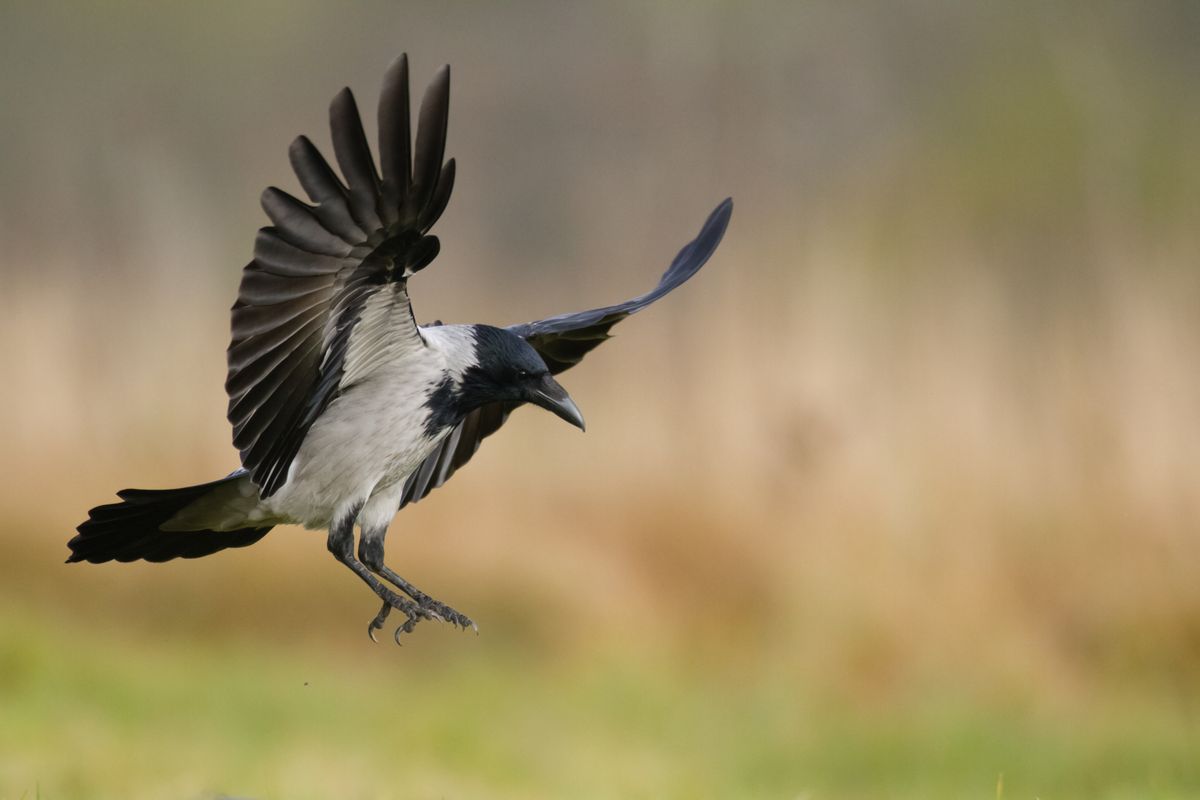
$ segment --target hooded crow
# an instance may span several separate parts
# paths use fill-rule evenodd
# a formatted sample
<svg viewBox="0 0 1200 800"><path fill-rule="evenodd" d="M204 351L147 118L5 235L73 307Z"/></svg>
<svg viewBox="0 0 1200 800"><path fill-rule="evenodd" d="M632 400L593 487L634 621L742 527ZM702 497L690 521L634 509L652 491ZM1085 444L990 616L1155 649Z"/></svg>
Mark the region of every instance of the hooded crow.
<svg viewBox="0 0 1200 800"><path fill-rule="evenodd" d="M445 483L519 406L533 403L583 430L582 412L555 378L607 338L613 325L664 296L695 274L714 252L729 223L732 205L728 198L709 215L698 236L680 251L653 290L623 303L512 326L417 324L409 300L408 280L435 260L441 244L429 232L446 207L455 177L455 161L445 159L450 67L438 71L421 102L415 143L411 137L407 56L401 55L386 71L378 108L378 172L351 91L343 88L330 105L331 138L340 178L308 138L300 136L289 147L290 162L311 205L271 186L260 200L273 225L260 229L232 311L232 339L228 349L228 415L242 467L223 479L182 489L118 491L121 502L95 507L69 543L71 563L193 558L257 542L278 524L328 530L328 550L371 588L383 604L367 629L373 639L394 608L406 617L395 638L424 618L475 628L471 619L418 590L384 563L384 539L395 512ZM361 531L355 555L354 525Z"/></svg>

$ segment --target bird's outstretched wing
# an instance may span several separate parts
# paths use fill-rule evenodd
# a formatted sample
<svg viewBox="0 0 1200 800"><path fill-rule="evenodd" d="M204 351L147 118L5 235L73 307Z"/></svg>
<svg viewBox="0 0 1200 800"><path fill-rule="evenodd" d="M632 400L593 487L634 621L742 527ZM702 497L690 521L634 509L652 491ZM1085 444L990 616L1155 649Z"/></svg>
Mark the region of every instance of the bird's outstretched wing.
<svg viewBox="0 0 1200 800"><path fill-rule="evenodd" d="M407 295L407 278L429 264L439 252L438 238L426 234L445 209L454 182L455 160L444 161L449 97L449 67L440 69L422 100L415 147L411 143L407 57L402 55L387 69L377 111L381 172L377 172L352 92L344 88L330 104L330 124L334 153L345 181L341 180L307 137L298 137L288 150L292 166L313 206L271 186L264 192L261 204L274 225L259 230L252 262L245 268L232 316L232 340L228 350L228 415L242 462L266 498L286 482L291 463L313 422L339 393L383 363L424 345L414 320Z"/></svg>
<svg viewBox="0 0 1200 800"><path fill-rule="evenodd" d="M653 290L630 300L611 306L556 316L533 322L510 326L509 330L521 336L539 352L552 373L557 374L580 362L585 355L608 338L613 325L654 302L684 283L706 263L724 236L732 211L732 199L725 199L709 216L696 238L681 249ZM400 507L416 502L441 485L473 456L483 439L498 430L519 403L492 403L469 414L407 480Z"/></svg>

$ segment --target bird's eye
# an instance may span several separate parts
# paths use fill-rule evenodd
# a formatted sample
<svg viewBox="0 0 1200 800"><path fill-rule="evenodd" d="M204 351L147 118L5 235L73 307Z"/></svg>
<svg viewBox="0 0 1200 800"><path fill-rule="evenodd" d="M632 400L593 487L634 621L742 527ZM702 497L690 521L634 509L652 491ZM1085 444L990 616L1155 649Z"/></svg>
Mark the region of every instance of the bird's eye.
<svg viewBox="0 0 1200 800"><path fill-rule="evenodd" d="M520 368L517 372L517 378L522 380L527 379L531 376L529 372Z"/></svg>

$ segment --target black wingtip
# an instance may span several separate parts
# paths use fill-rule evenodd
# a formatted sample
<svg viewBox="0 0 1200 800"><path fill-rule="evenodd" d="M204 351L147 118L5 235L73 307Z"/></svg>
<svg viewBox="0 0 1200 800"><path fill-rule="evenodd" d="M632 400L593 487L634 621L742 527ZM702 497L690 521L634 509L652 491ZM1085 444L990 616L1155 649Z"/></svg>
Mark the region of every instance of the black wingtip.
<svg viewBox="0 0 1200 800"><path fill-rule="evenodd" d="M400 216L402 220L412 223L423 217L429 217L426 210L437 193L439 179L443 169L447 134L450 88L450 65L443 65L437 72L427 88L421 103L413 152L412 189L405 201ZM431 226L436 218L427 220Z"/></svg>
<svg viewBox="0 0 1200 800"><path fill-rule="evenodd" d="M697 236L680 250L662 277L660 286L641 299L652 301L678 286L694 274L707 262L723 239L731 218L733 203L731 197L727 197L708 215Z"/></svg>
<svg viewBox="0 0 1200 800"><path fill-rule="evenodd" d="M692 256L703 253L699 260L701 264L709 258L723 239L731 219L733 204L732 197L727 197L710 213L696 239L680 253L681 257L686 251L693 250Z"/></svg>
<svg viewBox="0 0 1200 800"><path fill-rule="evenodd" d="M725 198L713 211L705 225L705 227L718 220L722 220L722 235L725 228L730 220L733 208L733 200L731 196Z"/></svg>
<svg viewBox="0 0 1200 800"><path fill-rule="evenodd" d="M385 71L385 81L389 78L395 75L401 70L407 70L408 64L408 56L406 52L403 52L394 58Z"/></svg>
<svg viewBox="0 0 1200 800"><path fill-rule="evenodd" d="M347 115L352 112L357 117L357 103L351 87L345 86L335 94L330 103L329 109L331 118L336 121L339 115Z"/></svg>
<svg viewBox="0 0 1200 800"><path fill-rule="evenodd" d="M407 54L403 52L390 64L385 73L378 103L378 135L384 197L389 222L394 222L396 208L402 198L409 190L411 167L411 146L409 84L409 68Z"/></svg>

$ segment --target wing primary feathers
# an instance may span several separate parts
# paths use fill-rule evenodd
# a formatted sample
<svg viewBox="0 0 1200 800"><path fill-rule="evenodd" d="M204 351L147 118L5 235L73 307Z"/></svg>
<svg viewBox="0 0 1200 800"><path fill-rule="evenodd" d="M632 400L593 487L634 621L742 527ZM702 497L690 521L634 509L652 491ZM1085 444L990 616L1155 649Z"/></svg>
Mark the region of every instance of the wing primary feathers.
<svg viewBox="0 0 1200 800"><path fill-rule="evenodd" d="M331 276L338 272L346 263L343 258L306 251L283 239L274 227L261 228L256 238L254 252L254 260L259 271L281 278L302 278L322 275Z"/></svg>
<svg viewBox="0 0 1200 800"><path fill-rule="evenodd" d="M398 220L400 201L409 191L411 180L411 139L408 64L407 54L401 54L386 70L378 107L378 128L380 159L382 178L382 210L387 224L395 224Z"/></svg>
<svg viewBox="0 0 1200 800"><path fill-rule="evenodd" d="M429 204L436 191L439 176L442 170L448 123L450 76L449 66L445 65L438 72L426 91L421 105L416 139L411 190L405 200L401 213L402 222L415 221Z"/></svg>
<svg viewBox="0 0 1200 800"><path fill-rule="evenodd" d="M681 249L661 277L658 285L649 292L617 305L560 315L534 322L511 326L510 330L526 339L543 357L553 373L557 374L576 364L589 352L609 337L608 331L614 324L656 301L685 282L705 264L720 242L728 225L732 210L732 200L727 198L710 213L696 238Z"/></svg>
<svg viewBox="0 0 1200 800"><path fill-rule="evenodd" d="M533 336L550 334L563 338L591 326L615 322L642 309L681 285L701 268L711 256L722 239L728 225L732 210L732 200L728 197L710 213L697 237L680 250L662 276L658 285L651 291L617 305L554 316L539 321L512 326L508 329L528 339Z"/></svg>
<svg viewBox="0 0 1200 800"><path fill-rule="evenodd" d="M344 256L350 253L351 245L327 229L316 214L316 209L275 187L269 187L261 194L260 203L264 211L273 222L280 236L295 246L310 253L333 256Z"/></svg>
<svg viewBox="0 0 1200 800"><path fill-rule="evenodd" d="M453 187L456 174L456 160L452 158L447 161L442 170L434 191L430 199L418 216L417 226L420 230L428 231L443 213L448 203Z"/></svg>
<svg viewBox="0 0 1200 800"><path fill-rule="evenodd" d="M659 286L649 294L647 304L670 291L688 279L706 263L722 240L726 231L731 217L733 204L732 198L726 198L710 214L696 238L682 248L664 274Z"/></svg>
<svg viewBox="0 0 1200 800"><path fill-rule="evenodd" d="M335 155L348 187L351 212L362 228L369 231L381 228L382 224L377 211L377 200L379 193L379 181L353 94L349 88L343 88L332 100L329 113L331 133Z"/></svg>
<svg viewBox="0 0 1200 800"><path fill-rule="evenodd" d="M367 241L367 234L354 219L349 208L346 188L308 137L299 135L289 147L289 160L296 175L306 193L316 205L316 213L327 229L338 234L345 242L356 243Z"/></svg>

